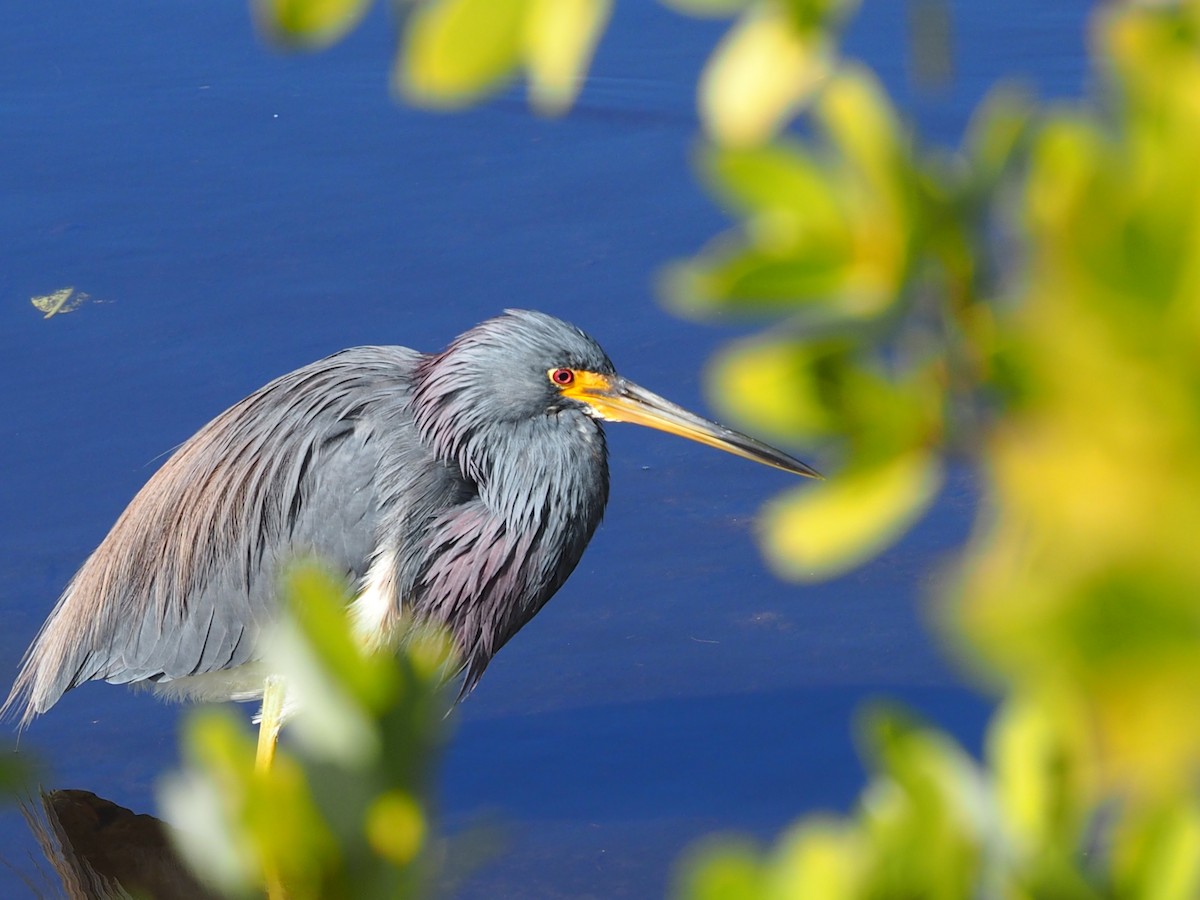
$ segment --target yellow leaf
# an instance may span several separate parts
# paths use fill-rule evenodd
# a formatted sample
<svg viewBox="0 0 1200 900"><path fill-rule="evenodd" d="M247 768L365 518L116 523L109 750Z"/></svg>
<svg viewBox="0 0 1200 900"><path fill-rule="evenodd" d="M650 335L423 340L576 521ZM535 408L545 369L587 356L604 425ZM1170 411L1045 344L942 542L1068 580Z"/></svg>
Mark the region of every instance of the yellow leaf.
<svg viewBox="0 0 1200 900"><path fill-rule="evenodd" d="M835 419L823 398L817 370L822 358L829 355L831 348L788 341L748 340L728 347L713 361L709 375L712 393L721 409L767 435L790 439L826 433L835 425Z"/></svg>
<svg viewBox="0 0 1200 900"><path fill-rule="evenodd" d="M745 231L754 244L765 252L782 256L791 253L808 253L813 246L847 248L851 238L835 175L799 144L781 140L768 145L749 149L711 148L700 157L702 170L712 189L745 220Z"/></svg>
<svg viewBox="0 0 1200 900"><path fill-rule="evenodd" d="M1044 692L1042 696L1018 695L1009 700L993 720L988 735L988 754L996 785L996 795L1010 829L1009 837L1023 852L1046 846L1072 846L1079 836L1091 784L1082 748L1086 740L1087 720L1078 706L1054 700Z"/></svg>
<svg viewBox="0 0 1200 900"><path fill-rule="evenodd" d="M434 0L420 6L413 14L405 36L405 51L398 61L394 76L394 85L410 102L435 108L451 109L464 107L487 93L499 88L515 74L521 57L523 27L529 0Z"/></svg>
<svg viewBox="0 0 1200 900"><path fill-rule="evenodd" d="M793 492L768 510L765 523L765 552L772 565L785 577L805 581L831 577L856 565L900 535L928 505L940 484L942 475L936 459L922 451L912 451L869 469L850 472L803 491Z"/></svg>
<svg viewBox="0 0 1200 900"><path fill-rule="evenodd" d="M243 895L255 885L259 871L257 849L247 835L241 815L251 790L254 754L254 743L228 710L204 710L193 713L184 723L183 743L187 764L185 770L169 773L158 786L159 807L170 821L179 826L186 839L178 842L178 849L195 871L205 873L207 881L230 895Z"/></svg>
<svg viewBox="0 0 1200 900"><path fill-rule="evenodd" d="M730 839L715 841L710 839L705 846L693 848L683 862L672 895L681 900L751 900L765 895L764 874L758 850L744 841Z"/></svg>
<svg viewBox="0 0 1200 900"><path fill-rule="evenodd" d="M1132 826L1122 835L1117 848L1117 866L1122 870L1123 896L1160 900L1193 900L1200 890L1200 815L1192 791L1185 790L1134 817Z"/></svg>
<svg viewBox="0 0 1200 900"><path fill-rule="evenodd" d="M722 41L705 67L699 85L699 112L706 129L718 142L736 146L752 145L768 140L809 100L817 88L828 76L831 68L832 54L827 40L819 30L799 33L782 9L775 6L760 6L745 15Z"/></svg>
<svg viewBox="0 0 1200 900"><path fill-rule="evenodd" d="M859 66L849 66L829 82L827 90L823 93L818 110L822 123L839 149L862 169L877 177L880 182L889 182L900 157L900 128L895 111L878 81L867 69Z"/></svg>
<svg viewBox="0 0 1200 900"><path fill-rule="evenodd" d="M89 295L82 292L76 293L74 288L69 286L49 294L32 297L31 302L34 307L44 313L44 318L48 319L56 315L68 313L75 310L85 301L89 299Z"/></svg>
<svg viewBox="0 0 1200 900"><path fill-rule="evenodd" d="M254 7L257 21L273 37L285 43L311 48L325 47L341 39L360 22L369 7L369 0L255 0Z"/></svg>
<svg viewBox="0 0 1200 900"><path fill-rule="evenodd" d="M773 854L766 875L767 889L765 894L770 897L818 897L824 900L850 900L862 896L867 867L864 841L857 829L838 821L814 816L784 836Z"/></svg>
<svg viewBox="0 0 1200 900"><path fill-rule="evenodd" d="M611 0L531 0L525 22L524 40L531 102L540 112L551 115L564 113L572 104L583 84L586 71L597 43L611 14Z"/></svg>
<svg viewBox="0 0 1200 900"><path fill-rule="evenodd" d="M287 613L266 636L264 657L269 671L282 674L288 682L289 696L304 698L292 727L297 738L316 756L336 760L344 766L367 766L378 758L381 742L371 714L386 706L398 688L391 659L368 652L357 639L345 611L345 586L312 563L298 563L285 574L284 584Z"/></svg>
<svg viewBox="0 0 1200 900"><path fill-rule="evenodd" d="M368 839L373 849L382 857L400 865L407 865L415 859L425 842L427 827L421 806L413 796L402 790L392 790L377 798L368 811L365 825Z"/></svg>

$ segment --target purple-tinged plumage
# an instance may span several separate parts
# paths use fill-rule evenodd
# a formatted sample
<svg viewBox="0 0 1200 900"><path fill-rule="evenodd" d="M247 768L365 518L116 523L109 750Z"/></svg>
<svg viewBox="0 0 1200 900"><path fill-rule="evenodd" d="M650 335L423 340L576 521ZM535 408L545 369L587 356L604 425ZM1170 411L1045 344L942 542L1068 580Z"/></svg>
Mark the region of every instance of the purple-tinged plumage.
<svg viewBox="0 0 1200 900"><path fill-rule="evenodd" d="M581 330L540 312L511 311L468 330L437 355L396 347L363 347L346 350L276 379L217 417L186 442L145 485L66 589L27 654L5 708L18 710L22 724L51 707L65 691L89 680L149 683L169 694L247 698L261 694L261 682L248 688L233 675L259 658L261 637L276 615L275 587L281 567L297 556L320 556L360 586L353 612L367 640L418 619L444 624L455 637L470 690L497 651L537 613L573 571L603 515L610 483L601 420L632 421L671 431L798 474L816 475L808 466L742 435L700 419L617 376L605 352Z"/></svg>

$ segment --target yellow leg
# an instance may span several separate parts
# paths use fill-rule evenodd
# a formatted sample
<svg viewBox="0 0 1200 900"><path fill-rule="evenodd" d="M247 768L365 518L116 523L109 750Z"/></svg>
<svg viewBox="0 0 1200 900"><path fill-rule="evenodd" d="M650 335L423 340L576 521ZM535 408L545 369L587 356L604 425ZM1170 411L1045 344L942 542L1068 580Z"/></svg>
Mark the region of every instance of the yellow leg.
<svg viewBox="0 0 1200 900"><path fill-rule="evenodd" d="M267 678L265 683L256 754L256 770L261 771L269 770L273 762L278 736L282 723L282 716L286 691L282 677L272 675Z"/></svg>
<svg viewBox="0 0 1200 900"><path fill-rule="evenodd" d="M283 679L278 676L269 676L265 683L255 762L257 772L268 772L273 764L278 736L281 726L286 691ZM267 896L269 900L286 900L287 893L273 865L268 862L265 874Z"/></svg>

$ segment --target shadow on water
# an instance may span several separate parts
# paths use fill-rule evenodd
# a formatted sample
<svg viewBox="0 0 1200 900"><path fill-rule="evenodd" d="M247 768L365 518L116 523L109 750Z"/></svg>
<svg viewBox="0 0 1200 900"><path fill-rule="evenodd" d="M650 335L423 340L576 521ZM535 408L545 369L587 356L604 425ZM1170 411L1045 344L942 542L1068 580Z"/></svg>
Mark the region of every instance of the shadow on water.
<svg viewBox="0 0 1200 900"><path fill-rule="evenodd" d="M153 816L136 813L85 790L66 789L41 792L36 800L25 800L20 810L53 875L38 867L46 885L59 883L46 894L26 876L26 884L35 896L61 896L74 900L115 900L132 896L181 900L216 900L217 896L204 888L188 871L173 850L166 826Z"/></svg>

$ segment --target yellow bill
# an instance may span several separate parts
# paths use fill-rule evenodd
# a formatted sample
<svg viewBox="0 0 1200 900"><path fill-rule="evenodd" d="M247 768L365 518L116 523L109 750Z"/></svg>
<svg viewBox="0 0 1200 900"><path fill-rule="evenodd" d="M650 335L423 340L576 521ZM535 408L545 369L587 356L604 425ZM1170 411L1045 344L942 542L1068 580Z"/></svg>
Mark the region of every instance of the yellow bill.
<svg viewBox="0 0 1200 900"><path fill-rule="evenodd" d="M608 375L567 369L572 376L569 382L564 378L551 376L563 394L588 406L596 417L606 421L638 424L680 436L753 461L811 478L823 478L815 469L775 448L714 422L704 419L618 375Z"/></svg>

